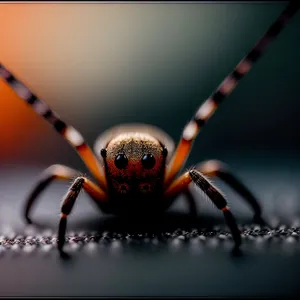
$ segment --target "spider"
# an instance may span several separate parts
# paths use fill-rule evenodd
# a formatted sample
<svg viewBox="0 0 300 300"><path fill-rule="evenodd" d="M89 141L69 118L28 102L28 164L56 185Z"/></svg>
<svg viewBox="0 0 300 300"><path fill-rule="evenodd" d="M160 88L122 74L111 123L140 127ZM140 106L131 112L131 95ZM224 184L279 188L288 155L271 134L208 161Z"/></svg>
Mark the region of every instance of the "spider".
<svg viewBox="0 0 300 300"><path fill-rule="evenodd" d="M261 207L257 200L245 185L233 175L225 164L214 160L206 161L178 176L179 171L183 166L191 150L194 141L200 130L216 110L224 98L230 94L244 75L248 73L252 66L261 56L268 45L278 34L295 14L300 6L290 2L287 7L251 50L196 112L194 116L184 128L180 141L176 148L173 141L167 133L156 127L144 124L125 124L114 127L106 131L98 137L95 143L93 152L84 140L81 134L73 127L67 124L45 103L35 95L5 67L0 63L0 75L23 100L32 107L35 112L46 119L76 150L96 180L97 184L84 176L78 176L78 171L62 165L53 165L44 171L36 185L28 196L24 210L24 216L27 223L31 223L30 211L38 196L53 180L69 180L76 178L63 198L61 206L61 213L58 231L58 251L63 252L68 217L81 190L85 190L91 198L103 212L120 216L154 215L163 212L172 205L177 196L181 193L185 194L191 209L195 208L195 204L188 187L192 182L205 193L212 202L223 214L226 222L231 231L235 249L241 246L241 236L234 216L230 211L223 193L208 180L205 176L217 176L242 196L245 201L251 206L256 220L261 220Z"/></svg>

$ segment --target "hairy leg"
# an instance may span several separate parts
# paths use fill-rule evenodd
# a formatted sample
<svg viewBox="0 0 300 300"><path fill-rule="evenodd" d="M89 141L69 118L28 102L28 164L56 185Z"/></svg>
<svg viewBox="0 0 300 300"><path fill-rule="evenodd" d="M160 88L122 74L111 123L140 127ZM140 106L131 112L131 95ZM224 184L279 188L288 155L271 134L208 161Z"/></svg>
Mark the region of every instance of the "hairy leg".
<svg viewBox="0 0 300 300"><path fill-rule="evenodd" d="M25 219L28 223L32 223L30 216L31 211L33 206L36 202L40 194L44 191L46 187L48 187L50 183L56 180L71 180L79 176L79 172L75 170L65 166L56 164L51 166L44 171L40 176L36 184L28 196L25 202L24 211L24 215ZM89 189L87 185L87 191L90 196L93 200L97 199L100 194L104 198L106 197L104 192L93 183L90 180L90 186L94 187Z"/></svg>
<svg viewBox="0 0 300 300"><path fill-rule="evenodd" d="M181 176L174 181L169 187L164 194L166 202L169 199L173 199L179 194L186 191L188 188L189 184L193 182L199 188L204 192L218 209L222 211L226 222L231 231L233 239L235 243L235 248L239 248L241 241L241 237L240 232L237 226L235 218L231 212L223 195L215 186L206 179L204 175L196 169L192 169Z"/></svg>
<svg viewBox="0 0 300 300"><path fill-rule="evenodd" d="M217 160L210 160L202 163L196 166L196 169L205 175L210 176L215 176L217 177L227 184L234 190L251 206L254 216L254 221L261 223L265 223L261 217L262 211L261 206L256 198L253 194L236 175L234 175L227 165Z"/></svg>
<svg viewBox="0 0 300 300"><path fill-rule="evenodd" d="M106 202L107 200L106 194L97 186L88 179L82 176L76 178L73 183L64 197L62 201L61 210L61 217L59 225L58 236L58 249L62 252L65 241L65 236L67 223L67 219L68 215L72 212L73 207L81 190L83 189L89 193L93 198L99 202Z"/></svg>

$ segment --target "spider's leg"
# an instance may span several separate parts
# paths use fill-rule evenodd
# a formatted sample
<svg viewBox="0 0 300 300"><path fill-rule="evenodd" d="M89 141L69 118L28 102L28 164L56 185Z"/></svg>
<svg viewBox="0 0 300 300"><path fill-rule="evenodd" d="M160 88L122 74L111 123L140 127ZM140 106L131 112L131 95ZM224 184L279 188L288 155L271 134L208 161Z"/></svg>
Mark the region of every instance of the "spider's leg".
<svg viewBox="0 0 300 300"><path fill-rule="evenodd" d="M193 118L184 128L181 139L174 153L168 166L165 181L165 187L167 187L173 180L185 162L189 154L195 139L201 129L216 110L220 104L233 90L244 75L248 73L252 66L261 56L265 51L267 47L295 14L299 8L299 1L293 1L295 2L290 2L286 9L285 9L278 18L258 41L249 53L241 60L232 73L230 73L216 90L212 94L200 107L195 114Z"/></svg>
<svg viewBox="0 0 300 300"><path fill-rule="evenodd" d="M32 108L36 113L44 118L53 126L55 130L63 136L75 149L93 175L97 180L102 188L106 190L106 180L103 169L100 164L98 160L95 156L93 152L84 140L83 136L73 127L67 124L63 121L60 118L48 105L31 92L29 88L26 86L9 71L4 65L0 63L0 78L3 78L10 87L17 93L19 97L32 107Z"/></svg>
<svg viewBox="0 0 300 300"><path fill-rule="evenodd" d="M84 177L77 177L62 200L61 213L61 217L59 225L58 236L58 248L61 252L65 241L65 235L66 231L67 219L68 215L70 214L72 210L76 200L81 190L83 189L91 195L93 199L97 200L98 202L102 202L107 200L105 193L102 191L93 183L88 179Z"/></svg>
<svg viewBox="0 0 300 300"><path fill-rule="evenodd" d="M233 174L227 165L219 161L215 160L210 160L202 163L195 168L202 173L207 176L215 176L217 177L227 184L241 196L252 208L254 215L253 220L261 224L266 224L266 223L261 216L262 212L261 206L256 198L253 194L237 176Z"/></svg>
<svg viewBox="0 0 300 300"><path fill-rule="evenodd" d="M24 216L27 222L31 224L30 214L33 205L36 201L41 192L52 182L55 180L71 180L79 176L79 172L63 165L53 165L48 168L41 174L39 179L37 183L28 196L25 203L24 212ZM91 181L87 181L86 190L91 197L93 199L99 203L98 199L106 199L105 193L93 183Z"/></svg>
<svg viewBox="0 0 300 300"><path fill-rule="evenodd" d="M198 170L192 169L181 176L174 181L172 183L165 192L164 195L167 202L170 199L174 199L178 194L186 191L190 183L193 182L205 193L217 208L223 212L225 220L227 224L231 231L233 239L235 243L235 248L239 247L241 243L241 236L235 218L229 209L227 202L221 192L201 174Z"/></svg>

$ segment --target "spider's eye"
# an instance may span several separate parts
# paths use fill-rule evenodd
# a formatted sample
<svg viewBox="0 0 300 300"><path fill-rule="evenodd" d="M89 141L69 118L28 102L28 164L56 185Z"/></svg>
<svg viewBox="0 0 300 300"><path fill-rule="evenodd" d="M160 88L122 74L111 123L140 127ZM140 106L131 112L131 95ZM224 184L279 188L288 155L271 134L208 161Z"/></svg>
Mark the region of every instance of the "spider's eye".
<svg viewBox="0 0 300 300"><path fill-rule="evenodd" d="M163 156L166 157L168 153L168 151L166 147L163 147Z"/></svg>
<svg viewBox="0 0 300 300"><path fill-rule="evenodd" d="M153 167L154 167L155 163L155 159L153 155L151 154L147 154L143 156L142 160L142 164L145 168L150 169Z"/></svg>
<svg viewBox="0 0 300 300"><path fill-rule="evenodd" d="M101 148L101 155L104 159L106 157L107 151L104 147L102 150Z"/></svg>
<svg viewBox="0 0 300 300"><path fill-rule="evenodd" d="M119 169L123 169L127 166L128 162L128 160L125 154L118 154L115 159L115 166Z"/></svg>

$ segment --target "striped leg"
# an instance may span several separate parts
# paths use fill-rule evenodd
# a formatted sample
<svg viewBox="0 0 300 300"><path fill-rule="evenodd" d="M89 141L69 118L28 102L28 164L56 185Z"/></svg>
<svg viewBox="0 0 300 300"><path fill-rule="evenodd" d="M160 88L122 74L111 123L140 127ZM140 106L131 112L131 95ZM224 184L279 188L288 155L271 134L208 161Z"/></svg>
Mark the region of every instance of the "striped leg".
<svg viewBox="0 0 300 300"><path fill-rule="evenodd" d="M54 128L57 132L61 134L75 149L93 175L97 180L102 188L106 190L106 180L103 169L100 165L98 160L90 148L84 140L81 134L73 127L68 125L63 121L59 117L46 103L41 100L35 95L20 81L9 71L0 63L0 78L1 76L19 96L23 100L32 107L35 112L46 119Z"/></svg>
<svg viewBox="0 0 300 300"><path fill-rule="evenodd" d="M30 214L32 207L41 193L49 184L55 180L71 180L79 176L79 172L65 166L61 165L53 165L45 170L40 177L36 185L31 192L28 197L25 203L24 212L24 216L27 222L31 224ZM93 183L87 179L86 180L85 189L92 199L98 202L99 199L103 200L106 199L105 193Z"/></svg>
<svg viewBox="0 0 300 300"><path fill-rule="evenodd" d="M164 195L166 200L173 199L179 194L186 191L190 183L193 182L206 194L217 208L223 212L225 220L232 233L232 236L235 243L235 247L238 248L241 243L241 237L240 232L237 226L235 218L229 209L227 202L221 192L201 174L198 170L192 169L184 174L173 182L166 191Z"/></svg>
<svg viewBox="0 0 300 300"><path fill-rule="evenodd" d="M202 163L195 168L201 172L201 173L207 176L215 176L219 178L226 183L240 195L252 208L254 215L254 220L259 223L266 224L261 217L261 206L254 195L251 192L229 169L225 164L216 160L211 160Z"/></svg>
<svg viewBox="0 0 300 300"><path fill-rule="evenodd" d="M271 26L268 30L256 44L252 50L242 59L232 73L229 74L217 89L200 107L197 111L194 117L185 127L180 141L168 166L165 181L165 187L167 187L173 180L185 162L189 154L195 139L201 129L216 110L225 97L227 97L237 85L243 76L248 73L252 66L262 55L268 46L295 14L299 8L299 1L290 2L290 3L278 18Z"/></svg>
<svg viewBox="0 0 300 300"><path fill-rule="evenodd" d="M62 249L65 242L65 237L67 222L67 218L69 214L70 214L72 210L76 200L81 190L83 189L91 195L93 199L97 199L99 201L106 201L107 199L106 194L101 190L93 183L89 179L80 176L76 178L66 194L63 199L61 209L61 217L59 225L58 236L58 248L62 253Z"/></svg>

